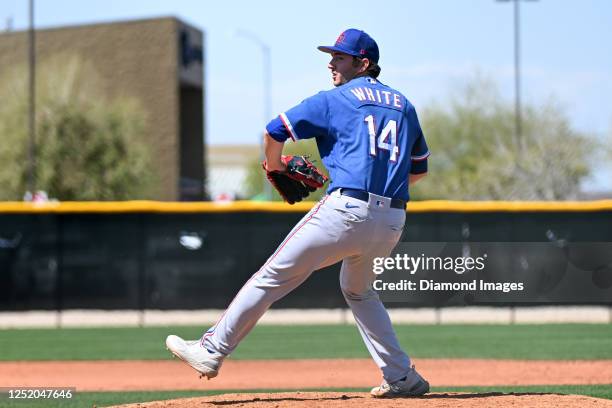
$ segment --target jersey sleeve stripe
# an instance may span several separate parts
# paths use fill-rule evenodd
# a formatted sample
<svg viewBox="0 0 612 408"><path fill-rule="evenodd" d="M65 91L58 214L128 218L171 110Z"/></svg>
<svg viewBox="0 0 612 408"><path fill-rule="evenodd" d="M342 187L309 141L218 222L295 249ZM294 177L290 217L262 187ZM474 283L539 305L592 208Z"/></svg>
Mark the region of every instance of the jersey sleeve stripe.
<svg viewBox="0 0 612 408"><path fill-rule="evenodd" d="M279 115L292 140L295 142L297 138L297 137L294 132L293 127L291 123L284 112Z"/></svg>
<svg viewBox="0 0 612 408"><path fill-rule="evenodd" d="M411 160L414 161L421 161L426 159L430 156L430 152L428 150L428 152L422 155L416 156L411 156Z"/></svg>

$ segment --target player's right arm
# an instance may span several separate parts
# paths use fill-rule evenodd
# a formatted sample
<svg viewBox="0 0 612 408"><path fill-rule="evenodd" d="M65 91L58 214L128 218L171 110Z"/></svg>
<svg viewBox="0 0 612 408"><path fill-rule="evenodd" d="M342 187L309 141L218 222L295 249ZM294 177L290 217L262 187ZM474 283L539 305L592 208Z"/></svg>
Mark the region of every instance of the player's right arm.
<svg viewBox="0 0 612 408"><path fill-rule="evenodd" d="M266 131L271 138L278 142L284 143L289 138L295 141L299 139L306 139L321 136L326 136L328 131L328 110L327 101L324 91L317 94L306 99L296 106L282 113L266 125Z"/></svg>

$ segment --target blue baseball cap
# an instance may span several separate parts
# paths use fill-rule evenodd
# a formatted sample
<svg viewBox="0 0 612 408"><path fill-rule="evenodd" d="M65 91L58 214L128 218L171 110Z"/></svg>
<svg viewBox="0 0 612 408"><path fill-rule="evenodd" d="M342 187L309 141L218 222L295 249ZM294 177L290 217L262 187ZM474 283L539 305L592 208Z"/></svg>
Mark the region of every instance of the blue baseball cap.
<svg viewBox="0 0 612 408"><path fill-rule="evenodd" d="M377 63L379 58L379 50L376 43L368 34L361 30L350 28L341 33L333 46L319 46L318 50L328 53L339 52L345 53L356 57L365 58Z"/></svg>

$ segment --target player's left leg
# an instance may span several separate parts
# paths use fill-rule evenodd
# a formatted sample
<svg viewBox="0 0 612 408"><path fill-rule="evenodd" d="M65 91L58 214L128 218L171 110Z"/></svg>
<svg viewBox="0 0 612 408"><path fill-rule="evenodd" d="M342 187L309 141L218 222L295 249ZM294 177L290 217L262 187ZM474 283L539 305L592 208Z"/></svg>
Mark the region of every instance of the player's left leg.
<svg viewBox="0 0 612 408"><path fill-rule="evenodd" d="M367 226L370 239L365 245L362 252L347 258L343 261L340 276L340 283L343 294L354 315L360 333L372 357L383 373L384 384L372 390L372 395L379 397L421 395L429 391L429 385L411 366L410 359L400 346L388 314L377 293L371 286L376 276L373 272L373 258L389 256L400 238L406 214L398 210L371 210L372 221Z"/></svg>
<svg viewBox="0 0 612 408"><path fill-rule="evenodd" d="M377 293L371 286L375 276L372 270L372 260L378 256L388 256L394 245L389 245L388 251L384 252L377 251L353 256L345 259L342 265L340 275L340 286L347 303L351 309L361 335L368 350L376 363L382 371L384 379L389 382L394 382L406 376L410 369L410 360L408 356L402 349L398 341L389 316Z"/></svg>

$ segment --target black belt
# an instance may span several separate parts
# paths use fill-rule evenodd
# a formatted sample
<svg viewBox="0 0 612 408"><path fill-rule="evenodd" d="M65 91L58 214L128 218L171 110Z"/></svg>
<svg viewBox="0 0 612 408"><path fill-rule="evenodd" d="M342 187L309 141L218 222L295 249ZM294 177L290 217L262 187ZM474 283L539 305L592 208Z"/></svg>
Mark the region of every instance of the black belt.
<svg viewBox="0 0 612 408"><path fill-rule="evenodd" d="M340 190L340 194L354 198L362 201L369 202L369 193L365 191L353 189L341 188ZM399 199L391 199L390 207L397 209L406 209L406 201Z"/></svg>

